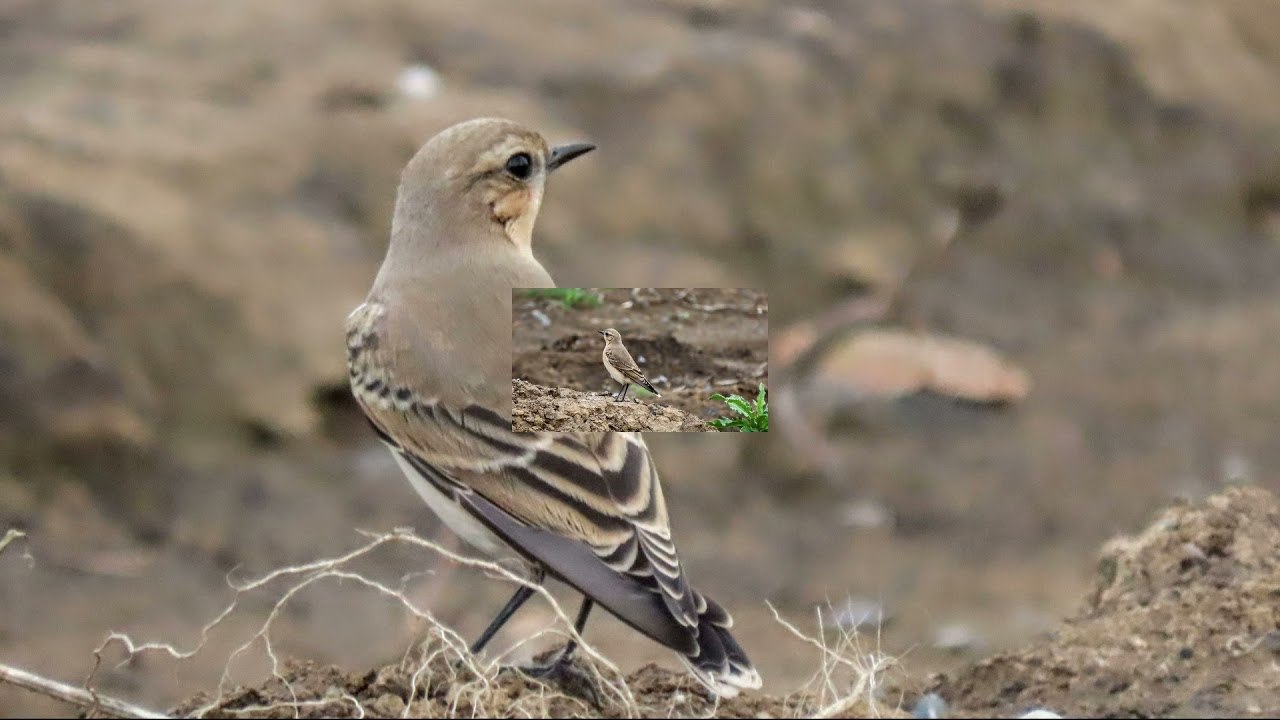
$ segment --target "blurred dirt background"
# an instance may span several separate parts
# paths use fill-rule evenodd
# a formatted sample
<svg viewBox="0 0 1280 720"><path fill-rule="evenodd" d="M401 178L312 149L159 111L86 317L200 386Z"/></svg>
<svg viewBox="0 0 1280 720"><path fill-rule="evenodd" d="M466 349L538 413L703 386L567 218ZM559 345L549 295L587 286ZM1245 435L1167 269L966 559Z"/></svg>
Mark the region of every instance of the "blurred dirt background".
<svg viewBox="0 0 1280 720"><path fill-rule="evenodd" d="M75 683L89 672L92 650L110 628L190 646L231 596L224 579L339 552L360 542L354 528L436 527L351 406L343 367L342 320L364 295L385 245L398 171L420 143L446 124L478 115L507 115L542 129L553 141L591 139L601 148L551 181L535 248L560 285L767 287L779 330L858 297L880 298L944 237L954 237L944 256L909 281L884 326L975 343L1012 365L1013 388L996 402L928 389L888 397L867 392L866 364L832 364L793 374L794 414L815 432L749 438L653 437L685 562L697 583L730 607L772 694L791 690L817 667L813 654L773 622L763 600L808 629L820 604L841 625L885 619L868 641L903 658L895 680L906 703L933 685L960 708L1007 708L1045 701L1099 713L1125 713L1126 693L1152 671L1113 664L1114 681L989 697L999 687L1036 688L1037 658L1015 651L1097 602L1090 594L1099 547L1114 534L1135 532L1177 497L1199 497L1236 482L1280 488L1280 365L1274 361L1280 305L1280 4L1256 0L1172 3L1165 0L862 0L855 2L544 0L523 3L296 0L210 2L9 0L0 9L0 524L30 533L0 555L0 659ZM350 585L308 590L278 622L277 651L359 672L401 655L416 631L399 607ZM198 657L178 663L153 655L99 672L101 689L161 708L216 683L228 651L256 628L262 617L235 619ZM510 588L472 572L441 569L404 581L412 596L467 636L479 631ZM1196 645L1266 624L1188 602L1159 612L1212 626L1177 646L1143 640L1179 678L1205 678L1221 657ZM588 633L625 668L671 657L603 618ZM0 687L0 714L62 714L65 708ZM394 578L426 569L421 553L387 552L369 570ZM257 684L270 670L261 656L236 663L233 681ZM1240 715L1261 702L1234 691L1215 700L1214 711ZM499 641L509 643L547 617L531 607Z"/></svg>
<svg viewBox="0 0 1280 720"><path fill-rule="evenodd" d="M755 400L760 383L768 390L769 331L767 294L759 291L739 288L627 288L598 291L599 304L570 306L551 298L526 296L518 291L513 295L512 377L543 386L589 392L619 391L619 387L606 373L601 358L604 345L599 330L617 328L628 351L662 397L641 396L642 403L676 408L705 421L732 414L723 402L710 400L711 394L734 395ZM527 407L529 420L547 416L551 408ZM637 396L633 388L626 399Z"/></svg>

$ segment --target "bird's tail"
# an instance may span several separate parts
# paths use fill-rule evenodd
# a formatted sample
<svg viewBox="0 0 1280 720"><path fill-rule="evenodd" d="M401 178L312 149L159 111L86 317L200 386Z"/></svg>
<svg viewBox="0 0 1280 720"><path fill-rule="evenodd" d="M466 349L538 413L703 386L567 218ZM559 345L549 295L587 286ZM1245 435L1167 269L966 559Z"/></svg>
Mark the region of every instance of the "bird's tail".
<svg viewBox="0 0 1280 720"><path fill-rule="evenodd" d="M644 388L656 396L661 397L660 392L659 394L650 382L646 381L642 383Z"/></svg>
<svg viewBox="0 0 1280 720"><path fill-rule="evenodd" d="M758 689L763 681L742 648L728 631L733 622L731 617L718 603L694 591L698 612L697 654L685 655L681 658L696 677L714 693L723 698L735 697L741 689Z"/></svg>

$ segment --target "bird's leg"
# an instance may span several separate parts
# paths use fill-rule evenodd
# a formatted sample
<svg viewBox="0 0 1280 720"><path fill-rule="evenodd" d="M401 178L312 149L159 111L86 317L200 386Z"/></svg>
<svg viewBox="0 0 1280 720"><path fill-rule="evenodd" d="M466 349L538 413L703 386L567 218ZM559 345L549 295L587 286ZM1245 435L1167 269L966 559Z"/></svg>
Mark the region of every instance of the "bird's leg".
<svg viewBox="0 0 1280 720"><path fill-rule="evenodd" d="M543 676L552 672L560 665L566 665L570 662L571 657L577 646L577 638L581 636L590 613L594 605L594 601L588 597L584 597L574 624L575 636L570 638L569 642L562 650L555 660L544 665L521 668L528 674L536 676Z"/></svg>
<svg viewBox="0 0 1280 720"><path fill-rule="evenodd" d="M577 645L577 638L581 636L584 631L588 617L594 605L594 600L589 597L585 597L580 607L579 612L574 625L575 635L566 646L557 662L565 662L569 660Z"/></svg>
<svg viewBox="0 0 1280 720"><path fill-rule="evenodd" d="M533 677L544 679L555 679L562 689L575 691L597 707L601 707L600 697L592 677L574 666L571 661L573 653L577 646L577 638L581 636L590 613L595 603L590 597L584 597L574 624L575 634L552 662L539 666L523 667L521 671Z"/></svg>
<svg viewBox="0 0 1280 720"><path fill-rule="evenodd" d="M618 395L615 397L615 401L620 402L625 398L626 394L630 387L630 383L624 383L622 388Z"/></svg>
<svg viewBox="0 0 1280 720"><path fill-rule="evenodd" d="M521 585L494 619L471 646L470 651L473 655L478 654L499 630L532 595L535 591L534 586L541 585L545 576L545 571L539 567L535 572L531 585Z"/></svg>

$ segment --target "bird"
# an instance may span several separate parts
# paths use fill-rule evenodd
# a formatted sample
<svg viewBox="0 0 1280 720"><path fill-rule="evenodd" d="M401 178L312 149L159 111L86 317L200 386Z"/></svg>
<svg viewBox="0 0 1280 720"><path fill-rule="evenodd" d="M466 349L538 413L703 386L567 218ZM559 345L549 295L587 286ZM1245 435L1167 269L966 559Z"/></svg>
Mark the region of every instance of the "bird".
<svg viewBox="0 0 1280 720"><path fill-rule="evenodd" d="M656 396L661 397L646 378L644 374L638 367L623 343L620 335L616 329L611 328L599 331L604 340L605 344L602 354L603 363L609 375L614 381L622 384L622 388L614 398L616 402L624 399L627 391L632 383L645 388Z"/></svg>
<svg viewBox="0 0 1280 720"><path fill-rule="evenodd" d="M650 451L639 433L516 432L512 431L509 367L511 290L517 287L555 287L549 275L532 253L532 231L549 173L595 148L590 142L550 146L540 133L508 119L480 118L451 126L429 139L405 166L400 178L387 252L366 299L347 317L346 346L351 391L379 439L388 447L410 484L443 523L470 545L498 561L516 559L528 578L470 647L477 654L548 576L568 584L584 596L573 625L579 637L595 604L649 638L675 651L693 675L718 697L760 687L761 677L731 632L732 616L719 604L690 585L676 549L660 479ZM553 662L527 671L541 675L565 670L577 643L569 641Z"/></svg>

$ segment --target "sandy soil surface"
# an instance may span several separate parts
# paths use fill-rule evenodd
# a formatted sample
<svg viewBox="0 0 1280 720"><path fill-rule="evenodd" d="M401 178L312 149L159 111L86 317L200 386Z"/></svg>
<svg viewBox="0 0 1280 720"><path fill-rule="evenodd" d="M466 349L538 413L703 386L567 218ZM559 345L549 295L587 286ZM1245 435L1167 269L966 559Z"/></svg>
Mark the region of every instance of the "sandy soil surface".
<svg viewBox="0 0 1280 720"><path fill-rule="evenodd" d="M618 391L618 386L608 377L601 360L603 342L597 331L612 327L619 331L627 348L662 397L643 397L641 402L676 408L705 421L732 414L722 402L709 400L713 393L754 398L761 383L768 389L768 299L764 292L746 289L694 289L644 288L604 290L598 306L568 308L552 299L513 297L512 377L548 387L561 387L586 392Z"/></svg>
<svg viewBox="0 0 1280 720"><path fill-rule="evenodd" d="M931 679L923 689L939 694L948 704L948 715L959 717L1011 716L1035 707L1047 707L1066 716L1210 716L1275 715L1280 709L1280 498L1256 487L1241 487L1194 504L1181 502L1163 511L1143 533L1111 539L1102 550L1094 582L1080 609L1045 637L1025 648L1002 652ZM228 693L216 704L203 694L179 705L179 714L213 705L212 717L244 716L247 707L277 706L248 716L284 718L289 701L308 702L301 716L397 716L407 708L412 716L495 714L642 716L784 717L817 710L816 698L800 692L783 698L755 692L715 706L688 676L649 665L627 675L625 682L634 696L629 702L608 692L603 680L592 680L589 661L575 659L577 673L548 685L505 670L481 683L476 675L435 644L395 664L351 672L309 663L289 663L279 679ZM893 716L922 692L919 685L879 676L873 705L855 696L836 714L852 718L873 711Z"/></svg>
<svg viewBox="0 0 1280 720"><path fill-rule="evenodd" d="M509 670L503 670L486 685L478 682L476 673L436 660L426 665L407 661L364 671L347 672L335 667L295 662L286 663L281 678L254 688L238 688L212 707L207 695L192 697L174 709L175 714L186 715L205 707L206 717L294 717L291 703L304 703L296 717L310 718L341 717L387 717L435 717L632 717L655 718L686 717L786 717L794 715L803 700L768 696L754 693L716 702L689 677L649 664L627 675L624 682L632 697L625 700L593 685L587 663L575 659L572 679L551 686ZM849 713L866 712L867 704L853 701Z"/></svg>
<svg viewBox="0 0 1280 720"><path fill-rule="evenodd" d="M1142 534L1113 538L1102 551L1093 585L1081 608L1046 638L1022 649L1000 653L935 680L932 686L960 712L978 717L1004 714L1041 704L1069 717L1207 717L1274 716L1280 712L1280 499L1259 488L1243 487L1194 504L1180 503L1165 510Z"/></svg>

